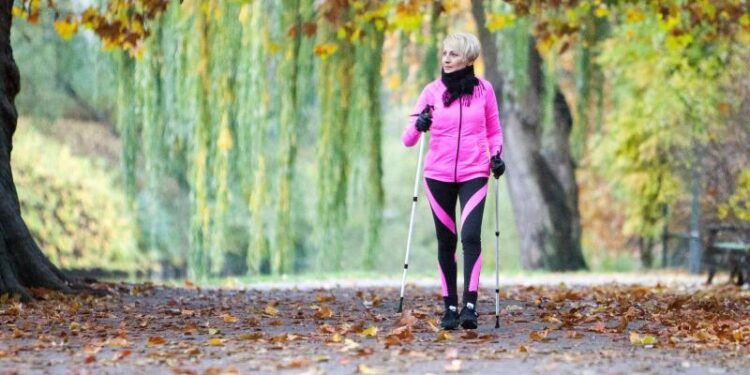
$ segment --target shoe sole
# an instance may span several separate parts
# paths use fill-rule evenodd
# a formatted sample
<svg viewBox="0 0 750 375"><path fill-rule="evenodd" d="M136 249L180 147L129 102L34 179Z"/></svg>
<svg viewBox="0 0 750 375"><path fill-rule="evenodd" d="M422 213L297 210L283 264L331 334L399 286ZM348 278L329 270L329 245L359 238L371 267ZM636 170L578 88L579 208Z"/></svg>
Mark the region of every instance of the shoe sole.
<svg viewBox="0 0 750 375"><path fill-rule="evenodd" d="M468 321L465 321L461 322L461 326L465 329L477 329L478 327L478 326L477 322L466 320Z"/></svg>
<svg viewBox="0 0 750 375"><path fill-rule="evenodd" d="M457 323L456 325L446 326L441 325L441 328L444 330L456 330L458 328L459 324Z"/></svg>

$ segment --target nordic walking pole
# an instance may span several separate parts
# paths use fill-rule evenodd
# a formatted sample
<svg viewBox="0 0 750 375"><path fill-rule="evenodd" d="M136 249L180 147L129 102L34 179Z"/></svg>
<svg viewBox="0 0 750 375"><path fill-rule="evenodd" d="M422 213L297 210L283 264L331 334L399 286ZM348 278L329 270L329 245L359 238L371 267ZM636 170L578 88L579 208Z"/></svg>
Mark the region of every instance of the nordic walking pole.
<svg viewBox="0 0 750 375"><path fill-rule="evenodd" d="M423 150L424 140L427 134L421 134L420 137L419 152L417 169L413 194L411 214L409 229L407 240L406 250L400 294L400 299L397 312L402 313L406 277L408 268L408 262L412 239L413 227L415 216L416 205L417 201L421 167L422 163ZM429 111L431 107L427 106L423 111Z"/></svg>
<svg viewBox="0 0 750 375"><path fill-rule="evenodd" d="M500 294L499 285L499 178L496 178L495 189L495 199L496 203L495 212L495 243L496 263L495 267L496 275L496 287L495 292L496 298L495 311L496 321L495 328L499 328L499 292Z"/></svg>

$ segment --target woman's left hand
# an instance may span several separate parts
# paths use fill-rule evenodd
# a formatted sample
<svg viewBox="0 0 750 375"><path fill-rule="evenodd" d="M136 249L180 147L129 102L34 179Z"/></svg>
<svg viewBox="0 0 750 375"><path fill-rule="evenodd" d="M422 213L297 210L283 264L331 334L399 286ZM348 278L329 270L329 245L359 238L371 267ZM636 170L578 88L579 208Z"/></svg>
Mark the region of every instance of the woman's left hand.
<svg viewBox="0 0 750 375"><path fill-rule="evenodd" d="M490 162L491 160L491 169L494 176L497 180L505 171L505 164L503 160L501 158L500 153L498 150L497 154L492 156Z"/></svg>

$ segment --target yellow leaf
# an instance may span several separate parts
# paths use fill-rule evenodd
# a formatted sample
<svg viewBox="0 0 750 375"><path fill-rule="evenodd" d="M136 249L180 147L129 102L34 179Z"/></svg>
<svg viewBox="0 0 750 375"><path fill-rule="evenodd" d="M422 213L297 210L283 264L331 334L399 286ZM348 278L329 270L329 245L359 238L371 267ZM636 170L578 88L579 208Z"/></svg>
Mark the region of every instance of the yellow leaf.
<svg viewBox="0 0 750 375"><path fill-rule="evenodd" d="M54 27L57 32L61 37L62 39L67 40L71 39L76 32L78 27L78 22L75 20L69 20L56 20L54 23Z"/></svg>
<svg viewBox="0 0 750 375"><path fill-rule="evenodd" d="M321 44L316 44L314 47L314 53L321 58L325 59L337 51L338 45L334 43L323 43Z"/></svg>
<svg viewBox="0 0 750 375"><path fill-rule="evenodd" d="M357 372L361 374L382 374L383 372L374 368L368 367L367 365L363 364L359 364L357 367Z"/></svg>
<svg viewBox="0 0 750 375"><path fill-rule="evenodd" d="M644 345L653 345L657 343L657 339L651 335L647 335L642 337L637 333L631 330L630 335L630 340L631 344L639 346Z"/></svg>
<svg viewBox="0 0 750 375"><path fill-rule="evenodd" d="M491 32L495 32L512 25L515 20L515 15L511 13L512 14L490 14L487 21L486 26Z"/></svg>
<svg viewBox="0 0 750 375"><path fill-rule="evenodd" d="M264 311L267 315L275 316L278 314L278 310L277 309L270 305L267 305Z"/></svg>
<svg viewBox="0 0 750 375"><path fill-rule="evenodd" d="M80 329L80 326L78 322L72 322L70 325L70 330L72 331L76 331Z"/></svg>
<svg viewBox="0 0 750 375"><path fill-rule="evenodd" d="M231 315L224 315L223 320L227 323L235 323L239 320L237 318Z"/></svg>
<svg viewBox="0 0 750 375"><path fill-rule="evenodd" d="M437 336L436 340L434 341L439 342L452 340L452 335L446 331L440 331Z"/></svg>
<svg viewBox="0 0 750 375"><path fill-rule="evenodd" d="M250 4L243 4L241 8L239 16L239 20L241 24L246 25L249 21L251 13L250 6Z"/></svg>
<svg viewBox="0 0 750 375"><path fill-rule="evenodd" d="M634 23L639 22L645 19L645 14L638 7L634 7L627 10L626 13L625 17L627 22L630 23Z"/></svg>
<svg viewBox="0 0 750 375"><path fill-rule="evenodd" d="M223 346L223 339L219 338L212 338L207 341L207 345L212 346Z"/></svg>
<svg viewBox="0 0 750 375"><path fill-rule="evenodd" d="M594 12L595 16L600 18L605 17L610 13L606 7L607 6L599 6Z"/></svg>
<svg viewBox="0 0 750 375"><path fill-rule="evenodd" d="M337 333L336 333L327 341L329 342L336 343L340 343L343 341L343 337L341 334Z"/></svg>
<svg viewBox="0 0 750 375"><path fill-rule="evenodd" d="M275 54L276 53L281 49L281 45L279 43L271 42L269 45L269 51L271 54Z"/></svg>
<svg viewBox="0 0 750 375"><path fill-rule="evenodd" d="M366 337L374 337L377 335L378 329L376 326L372 326L362 331L362 333L361 334Z"/></svg>
<svg viewBox="0 0 750 375"><path fill-rule="evenodd" d="M26 16L26 12L21 8L17 6L13 6L12 11L12 16L14 17L18 17L25 18Z"/></svg>

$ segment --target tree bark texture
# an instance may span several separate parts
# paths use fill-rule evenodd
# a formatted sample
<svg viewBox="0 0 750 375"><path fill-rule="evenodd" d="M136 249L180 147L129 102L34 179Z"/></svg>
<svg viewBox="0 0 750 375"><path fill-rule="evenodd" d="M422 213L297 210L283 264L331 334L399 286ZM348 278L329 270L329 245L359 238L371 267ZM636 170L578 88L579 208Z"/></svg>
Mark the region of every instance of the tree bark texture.
<svg viewBox="0 0 750 375"><path fill-rule="evenodd" d="M17 125L17 113L14 100L20 89L20 75L13 57L10 41L10 34L12 22L12 1L3 1L0 10L0 294L6 293L19 294L25 301L30 298L26 287L42 287L67 292L71 291L67 278L42 252L32 237L21 215L20 206L11 168L12 138Z"/></svg>
<svg viewBox="0 0 750 375"><path fill-rule="evenodd" d="M555 86L553 126L545 131L543 124L543 117L545 76L543 70L543 61L536 48L536 40L528 36L528 63L526 72L529 84L522 92L515 92L506 82L507 72L503 72L498 63L498 53L494 34L486 28L483 0L472 0L472 12L477 24L486 70L485 78L491 82L496 91L503 128L508 181L513 210L520 239L522 267L526 269L537 269L542 268L559 271L585 269L587 266L582 254L580 217L578 207L578 192L569 140L572 126L571 111L559 87Z"/></svg>

